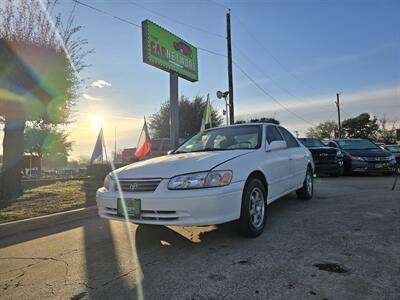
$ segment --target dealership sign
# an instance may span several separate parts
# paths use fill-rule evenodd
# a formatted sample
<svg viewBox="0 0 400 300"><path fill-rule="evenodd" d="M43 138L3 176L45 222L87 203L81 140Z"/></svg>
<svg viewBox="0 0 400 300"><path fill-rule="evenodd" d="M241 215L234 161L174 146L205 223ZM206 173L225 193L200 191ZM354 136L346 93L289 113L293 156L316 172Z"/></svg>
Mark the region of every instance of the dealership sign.
<svg viewBox="0 0 400 300"><path fill-rule="evenodd" d="M192 82L198 81L198 70L197 49L192 45L149 20L144 20L142 24L143 54L143 61L146 63L161 69L165 71L175 73L179 76Z"/></svg>

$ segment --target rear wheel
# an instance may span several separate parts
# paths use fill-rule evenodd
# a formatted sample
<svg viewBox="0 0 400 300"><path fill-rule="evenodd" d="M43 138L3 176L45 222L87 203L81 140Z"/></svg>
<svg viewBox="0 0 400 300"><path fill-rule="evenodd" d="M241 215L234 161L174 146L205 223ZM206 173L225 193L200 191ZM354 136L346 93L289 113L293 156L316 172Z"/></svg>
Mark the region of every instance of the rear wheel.
<svg viewBox="0 0 400 300"><path fill-rule="evenodd" d="M259 235L263 232L265 226L266 220L267 196L266 190L264 185L260 179L256 178L250 178L246 184L244 190L242 198L241 215L238 221L238 230L241 235L249 237L255 237Z"/></svg>
<svg viewBox="0 0 400 300"><path fill-rule="evenodd" d="M313 195L313 176L312 171L310 167L308 167L307 170L305 178L303 184L302 188L296 190L297 197L300 199L304 200L308 200L312 199Z"/></svg>

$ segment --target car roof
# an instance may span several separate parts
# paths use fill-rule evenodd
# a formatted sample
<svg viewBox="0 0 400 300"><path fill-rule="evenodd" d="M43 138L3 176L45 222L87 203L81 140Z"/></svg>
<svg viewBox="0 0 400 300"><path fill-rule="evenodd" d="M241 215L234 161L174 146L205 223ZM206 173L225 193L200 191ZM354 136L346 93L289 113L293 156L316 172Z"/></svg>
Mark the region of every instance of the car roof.
<svg viewBox="0 0 400 300"><path fill-rule="evenodd" d="M253 123L242 123L238 124L226 125L221 126L207 129L207 130L211 129L220 128L237 127L244 126L254 126L267 125L271 125L278 126L282 127L283 126L274 123L260 122L255 122Z"/></svg>
<svg viewBox="0 0 400 300"><path fill-rule="evenodd" d="M369 139L359 138L340 138L338 139L333 139L333 141L348 140L367 140Z"/></svg>

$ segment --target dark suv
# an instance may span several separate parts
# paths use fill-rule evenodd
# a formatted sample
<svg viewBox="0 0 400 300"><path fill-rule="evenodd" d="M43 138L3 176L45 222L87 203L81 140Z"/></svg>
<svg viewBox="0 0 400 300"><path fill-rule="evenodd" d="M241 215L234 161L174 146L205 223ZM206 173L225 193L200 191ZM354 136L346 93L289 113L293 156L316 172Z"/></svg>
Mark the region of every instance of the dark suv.
<svg viewBox="0 0 400 300"><path fill-rule="evenodd" d="M340 148L344 156L345 173L379 173L394 174L396 171L396 159L391 153L381 148L374 143L367 139L337 139L330 141L328 145L332 147Z"/></svg>
<svg viewBox="0 0 400 300"><path fill-rule="evenodd" d="M343 156L341 150L333 147L329 147L324 145L320 140L313 138L299 138L298 140L305 146L309 149L312 154L316 169L316 174L328 174L332 176L339 176L343 174L344 168Z"/></svg>

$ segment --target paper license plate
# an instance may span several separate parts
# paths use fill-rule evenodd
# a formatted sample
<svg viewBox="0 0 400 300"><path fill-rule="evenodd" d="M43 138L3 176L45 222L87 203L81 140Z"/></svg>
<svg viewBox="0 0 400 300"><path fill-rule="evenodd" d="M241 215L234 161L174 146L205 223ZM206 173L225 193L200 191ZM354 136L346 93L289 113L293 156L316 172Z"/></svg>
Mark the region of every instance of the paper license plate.
<svg viewBox="0 0 400 300"><path fill-rule="evenodd" d="M123 199L118 199L117 202L117 211L118 215L124 215L124 207L122 201L126 202L125 203L125 205L128 216L138 217L140 216L141 206L141 200L139 199L127 199L121 200Z"/></svg>

